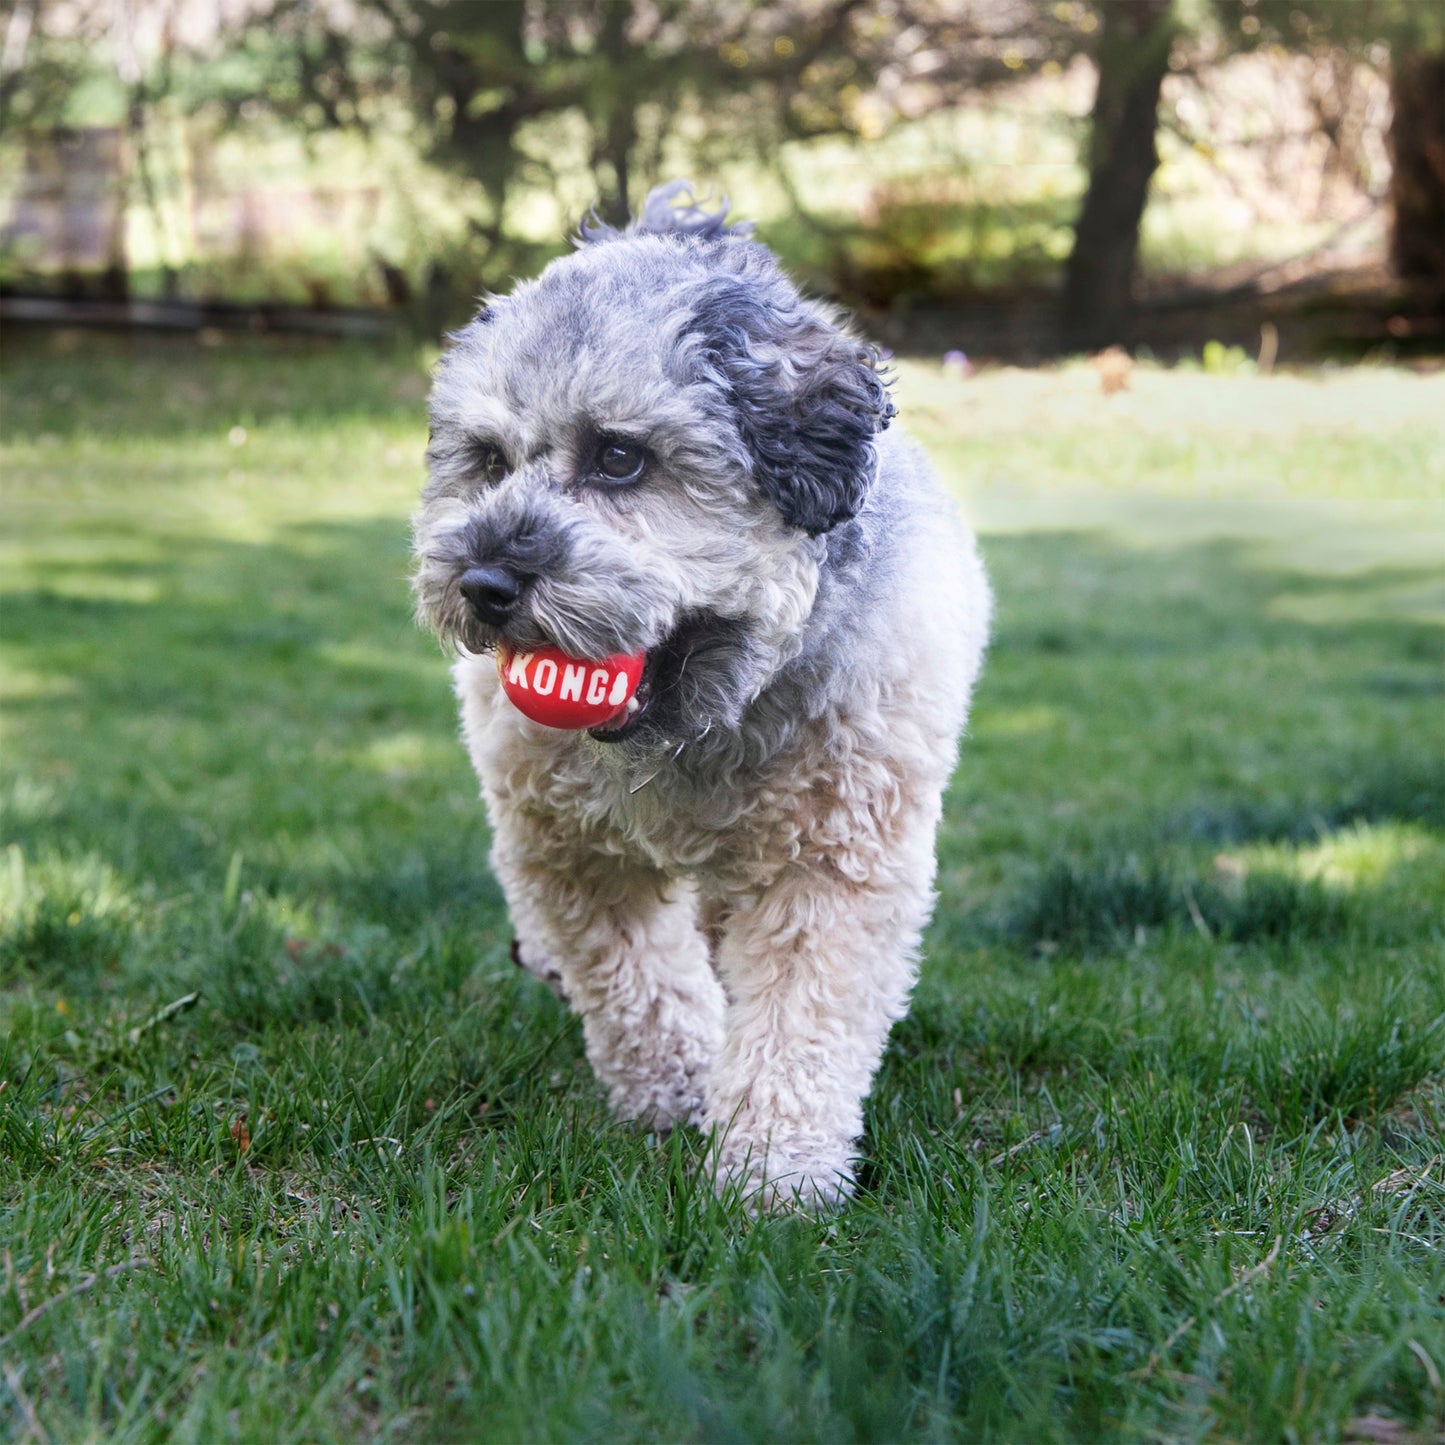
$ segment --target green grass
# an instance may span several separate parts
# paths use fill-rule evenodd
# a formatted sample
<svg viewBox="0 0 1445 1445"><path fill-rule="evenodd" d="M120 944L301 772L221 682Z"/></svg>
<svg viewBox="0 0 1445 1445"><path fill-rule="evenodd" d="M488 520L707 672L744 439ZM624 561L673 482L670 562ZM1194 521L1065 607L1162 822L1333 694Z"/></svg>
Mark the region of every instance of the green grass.
<svg viewBox="0 0 1445 1445"><path fill-rule="evenodd" d="M701 1138L650 1139L609 1120L566 1013L506 959L509 932L438 652L407 617L405 517L419 479L423 361L344 350L86 342L13 348L6 364L0 600L5 853L0 863L0 1433L10 1439L1300 1440L1434 1437L1445 1417L1445 760L1441 380L1378 372L1267 380L1146 371L1106 402L1089 368L955 382L924 366L902 367L903 411L980 520L1000 602L999 630L940 838L940 902L913 1011L896 1031L869 1108L860 1198L835 1218L748 1221L712 1197Z"/></svg>

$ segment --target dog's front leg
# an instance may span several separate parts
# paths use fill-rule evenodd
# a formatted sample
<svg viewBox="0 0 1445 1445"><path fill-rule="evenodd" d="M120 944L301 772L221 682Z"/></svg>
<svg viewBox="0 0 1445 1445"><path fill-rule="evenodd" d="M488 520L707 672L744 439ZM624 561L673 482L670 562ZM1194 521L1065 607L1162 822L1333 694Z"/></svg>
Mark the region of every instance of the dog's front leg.
<svg viewBox="0 0 1445 1445"><path fill-rule="evenodd" d="M693 1121L701 1113L706 1077L721 1046L724 1001L697 921L696 900L687 885L669 881L655 870L566 841L556 826L533 819L515 819L493 807L493 865L506 893L522 959L541 958L560 975L560 992L582 1018L588 1058L618 1115L656 1129Z"/></svg>
<svg viewBox="0 0 1445 1445"><path fill-rule="evenodd" d="M921 850L912 867L892 868L887 879L854 884L825 867L797 868L731 915L718 963L730 1000L725 1044L711 1077L705 1121L717 1131L720 1188L738 1185L754 1208L770 1209L798 1202L814 1209L843 1201L852 1191L854 1146L863 1130L862 1106L892 1023L904 1013L915 973L918 938L931 907L932 854Z"/></svg>

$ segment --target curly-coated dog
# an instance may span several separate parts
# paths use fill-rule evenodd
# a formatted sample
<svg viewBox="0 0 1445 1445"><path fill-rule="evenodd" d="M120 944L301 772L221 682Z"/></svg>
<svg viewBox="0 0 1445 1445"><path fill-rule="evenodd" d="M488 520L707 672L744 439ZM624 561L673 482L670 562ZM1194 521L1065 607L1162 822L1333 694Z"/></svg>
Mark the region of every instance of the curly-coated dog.
<svg viewBox="0 0 1445 1445"><path fill-rule="evenodd" d="M801 297L763 245L688 200L680 183L655 191L626 231L585 224L576 251L483 308L437 367L430 405L429 479L414 524L418 615L459 653L454 672L465 737L491 818L494 868L509 901L521 963L553 983L583 1020L587 1054L617 1113L658 1129L689 1121L716 1132L719 1188L737 1186L754 1207L837 1202L849 1193L864 1101L892 1022L904 1014L933 897L935 827L986 639L991 599L975 549L916 448L887 428L894 411L876 356L826 307ZM503 696L492 651L554 646L579 659L646 652L635 707L588 731L560 731L530 721Z"/></svg>

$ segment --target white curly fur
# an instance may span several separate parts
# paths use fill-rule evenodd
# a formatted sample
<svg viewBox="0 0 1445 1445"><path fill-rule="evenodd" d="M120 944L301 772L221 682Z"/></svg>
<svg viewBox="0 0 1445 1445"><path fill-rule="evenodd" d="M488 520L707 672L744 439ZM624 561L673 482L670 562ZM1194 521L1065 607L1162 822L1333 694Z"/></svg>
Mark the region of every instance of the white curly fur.
<svg viewBox="0 0 1445 1445"><path fill-rule="evenodd" d="M850 1192L864 1101L892 1023L905 1012L933 896L935 830L989 628L990 594L974 547L913 446L891 431L866 452L872 483L858 516L823 537L787 522L759 487L714 368L689 369L688 286L721 268L753 276L762 248L722 235L611 238L559 263L465 335L437 378L431 484L416 524L420 612L465 649L453 670L465 737L494 829L493 865L507 897L523 963L555 985L582 1018L588 1057L618 1114L658 1129L689 1122L716 1133L720 1187L739 1186L756 1207L835 1204ZM740 640L714 679L700 660L697 680L715 711L629 744L548 729L527 720L502 696L487 635L456 598L456 576L519 529L523 514L566 555L531 583L518 625L520 640L551 639L580 654L655 646L680 617L723 617ZM647 437L658 479L631 499L593 493L577 479L578 420ZM491 489L469 479L455 437L468 428L496 437L518 464ZM794 329L778 344L793 350L771 373L785 389L809 375L808 341ZM838 338L834 317L789 295L803 323ZM567 354L544 372L531 340L542 334ZM662 243L673 249L661 262L627 253ZM637 295L618 299L617 279L631 280ZM599 366L610 336L615 365Z"/></svg>

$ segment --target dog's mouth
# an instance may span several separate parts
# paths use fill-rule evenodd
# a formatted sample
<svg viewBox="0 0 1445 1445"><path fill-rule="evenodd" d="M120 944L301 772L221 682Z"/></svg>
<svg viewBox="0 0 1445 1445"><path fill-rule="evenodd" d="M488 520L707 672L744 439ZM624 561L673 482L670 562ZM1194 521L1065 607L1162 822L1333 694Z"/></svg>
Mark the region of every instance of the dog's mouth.
<svg viewBox="0 0 1445 1445"><path fill-rule="evenodd" d="M628 699L603 721L584 728L590 735L600 741L620 742L637 734L652 720L653 704L659 696L676 687L686 666L688 651L681 641L686 629L680 629L655 647L644 652L641 676ZM515 642L503 636L490 645L496 652L504 691L525 715L558 727L568 727L566 722L553 722L529 710L509 686L509 679L515 683L514 668L519 670L521 687L528 690L533 684L527 681L527 666L539 647L557 656L574 656L550 642ZM587 663L598 668L607 677L607 664ZM610 676L619 684L624 680L620 672Z"/></svg>
<svg viewBox="0 0 1445 1445"><path fill-rule="evenodd" d="M643 673L634 694L612 718L587 730L590 736L601 741L618 742L630 736L642 726L647 717L654 694L653 677L655 661L660 649L654 649L646 654Z"/></svg>
<svg viewBox="0 0 1445 1445"><path fill-rule="evenodd" d="M620 711L605 722L587 730L590 736L600 741L615 743L623 742L640 733L654 721L654 712L663 710L668 701L674 700L691 654L690 637L696 625L685 623L657 645L645 653L643 671L634 695Z"/></svg>
<svg viewBox="0 0 1445 1445"><path fill-rule="evenodd" d="M716 668L718 651L734 645L742 624L707 612L690 615L660 643L646 652L641 679L630 702L604 723L588 729L589 735L600 742L621 743L642 735L679 742L697 738L709 730L716 712L708 677Z"/></svg>
<svg viewBox="0 0 1445 1445"><path fill-rule="evenodd" d="M642 673L630 699L603 721L584 728L588 736L601 743L618 744L639 740L650 746L696 741L719 725L735 724L749 693L746 682L753 669L754 660L745 621L705 610L686 614L670 634L643 654ZM544 647L568 650L530 629L525 637L493 633L482 647L514 654Z"/></svg>

